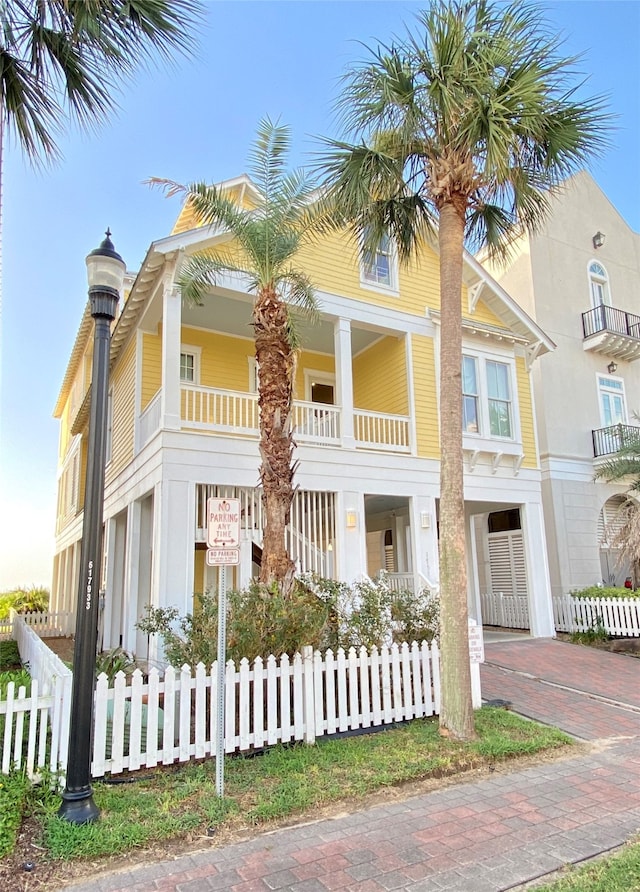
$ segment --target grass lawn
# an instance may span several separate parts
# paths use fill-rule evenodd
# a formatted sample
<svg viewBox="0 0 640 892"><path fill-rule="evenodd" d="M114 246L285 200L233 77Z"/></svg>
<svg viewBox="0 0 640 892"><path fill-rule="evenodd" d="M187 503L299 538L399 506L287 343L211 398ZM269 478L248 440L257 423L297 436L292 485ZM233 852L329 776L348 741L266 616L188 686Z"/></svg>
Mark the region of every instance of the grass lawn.
<svg viewBox="0 0 640 892"><path fill-rule="evenodd" d="M510 712L486 707L476 713L478 740L464 745L439 737L437 720L416 720L398 729L338 740L320 741L314 746L299 745L275 747L254 758L227 758L225 762L225 799L220 802L215 793L215 759L157 771L132 783L95 783L93 796L102 813L99 823L76 827L55 816L61 799L44 785L33 790L26 803L27 813L34 812L42 827L42 844L50 858L66 860L109 856L171 838L206 835L208 828L236 830L309 813L318 808L346 800L351 807L364 795L413 780L455 775L466 770L487 767L509 759L569 746L571 739L557 730L521 719ZM5 809L0 789L0 814Z"/></svg>
<svg viewBox="0 0 640 892"><path fill-rule="evenodd" d="M585 866L571 869L567 874L551 884L537 887L537 892L632 892L640 890L640 841L627 845L614 855L596 860Z"/></svg>

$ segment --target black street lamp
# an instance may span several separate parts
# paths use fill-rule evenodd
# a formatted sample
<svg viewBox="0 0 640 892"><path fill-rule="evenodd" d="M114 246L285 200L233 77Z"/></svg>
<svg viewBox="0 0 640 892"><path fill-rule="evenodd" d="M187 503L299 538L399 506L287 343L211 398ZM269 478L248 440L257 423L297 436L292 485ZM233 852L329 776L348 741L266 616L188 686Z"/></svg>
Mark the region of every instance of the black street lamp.
<svg viewBox="0 0 640 892"><path fill-rule="evenodd" d="M71 823L82 824L98 820L99 811L93 800L90 777L97 642L98 636L98 611L102 555L102 536L107 427L107 411L110 355L111 324L115 317L126 266L114 248L108 229L105 240L86 259L91 314L95 321L87 467L73 668L72 700L66 782L58 815Z"/></svg>

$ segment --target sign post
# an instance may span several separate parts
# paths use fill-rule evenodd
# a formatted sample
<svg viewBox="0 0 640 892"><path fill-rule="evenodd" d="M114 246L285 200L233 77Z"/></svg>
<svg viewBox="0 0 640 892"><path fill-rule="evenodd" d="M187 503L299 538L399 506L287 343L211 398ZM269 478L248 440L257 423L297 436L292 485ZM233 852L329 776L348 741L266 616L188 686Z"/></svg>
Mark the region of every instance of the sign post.
<svg viewBox="0 0 640 892"><path fill-rule="evenodd" d="M224 798L225 704L226 644L226 585L226 569L228 565L239 564L240 525L240 503L238 499L210 498L207 503L207 549L206 561L209 566L219 566L217 666L217 727L216 752L216 791L219 798Z"/></svg>

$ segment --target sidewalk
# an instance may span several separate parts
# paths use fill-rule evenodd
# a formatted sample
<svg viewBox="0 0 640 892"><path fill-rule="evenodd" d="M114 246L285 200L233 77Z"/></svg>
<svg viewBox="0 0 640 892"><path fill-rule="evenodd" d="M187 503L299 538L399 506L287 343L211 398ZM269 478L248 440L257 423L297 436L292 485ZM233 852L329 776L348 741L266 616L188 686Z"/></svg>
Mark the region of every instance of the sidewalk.
<svg viewBox="0 0 640 892"><path fill-rule="evenodd" d="M64 887L75 892L270 892L323 892L340 889L362 892L403 889L425 892L505 892L562 867L616 847L640 829L640 661L552 641L537 641L488 645L483 673L483 696L511 700L515 710L543 721L552 721L586 740L599 740L591 752L509 773L497 771L483 778L339 817L264 834L252 840L225 846Z"/></svg>

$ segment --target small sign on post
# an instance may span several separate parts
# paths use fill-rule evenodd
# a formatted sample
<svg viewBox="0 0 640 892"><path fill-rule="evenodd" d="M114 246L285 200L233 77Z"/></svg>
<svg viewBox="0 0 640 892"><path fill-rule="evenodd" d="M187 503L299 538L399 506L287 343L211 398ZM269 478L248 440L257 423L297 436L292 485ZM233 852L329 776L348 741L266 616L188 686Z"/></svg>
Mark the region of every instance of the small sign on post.
<svg viewBox="0 0 640 892"><path fill-rule="evenodd" d="M239 564L240 526L240 499L209 498L207 502L207 546L206 563L211 566L220 566L218 612L217 697L216 774L216 790L218 797L223 798L224 794L225 693L226 643L226 566Z"/></svg>
<svg viewBox="0 0 640 892"><path fill-rule="evenodd" d="M210 549L238 549L240 542L240 499L231 499L210 498L207 502L207 544Z"/></svg>

